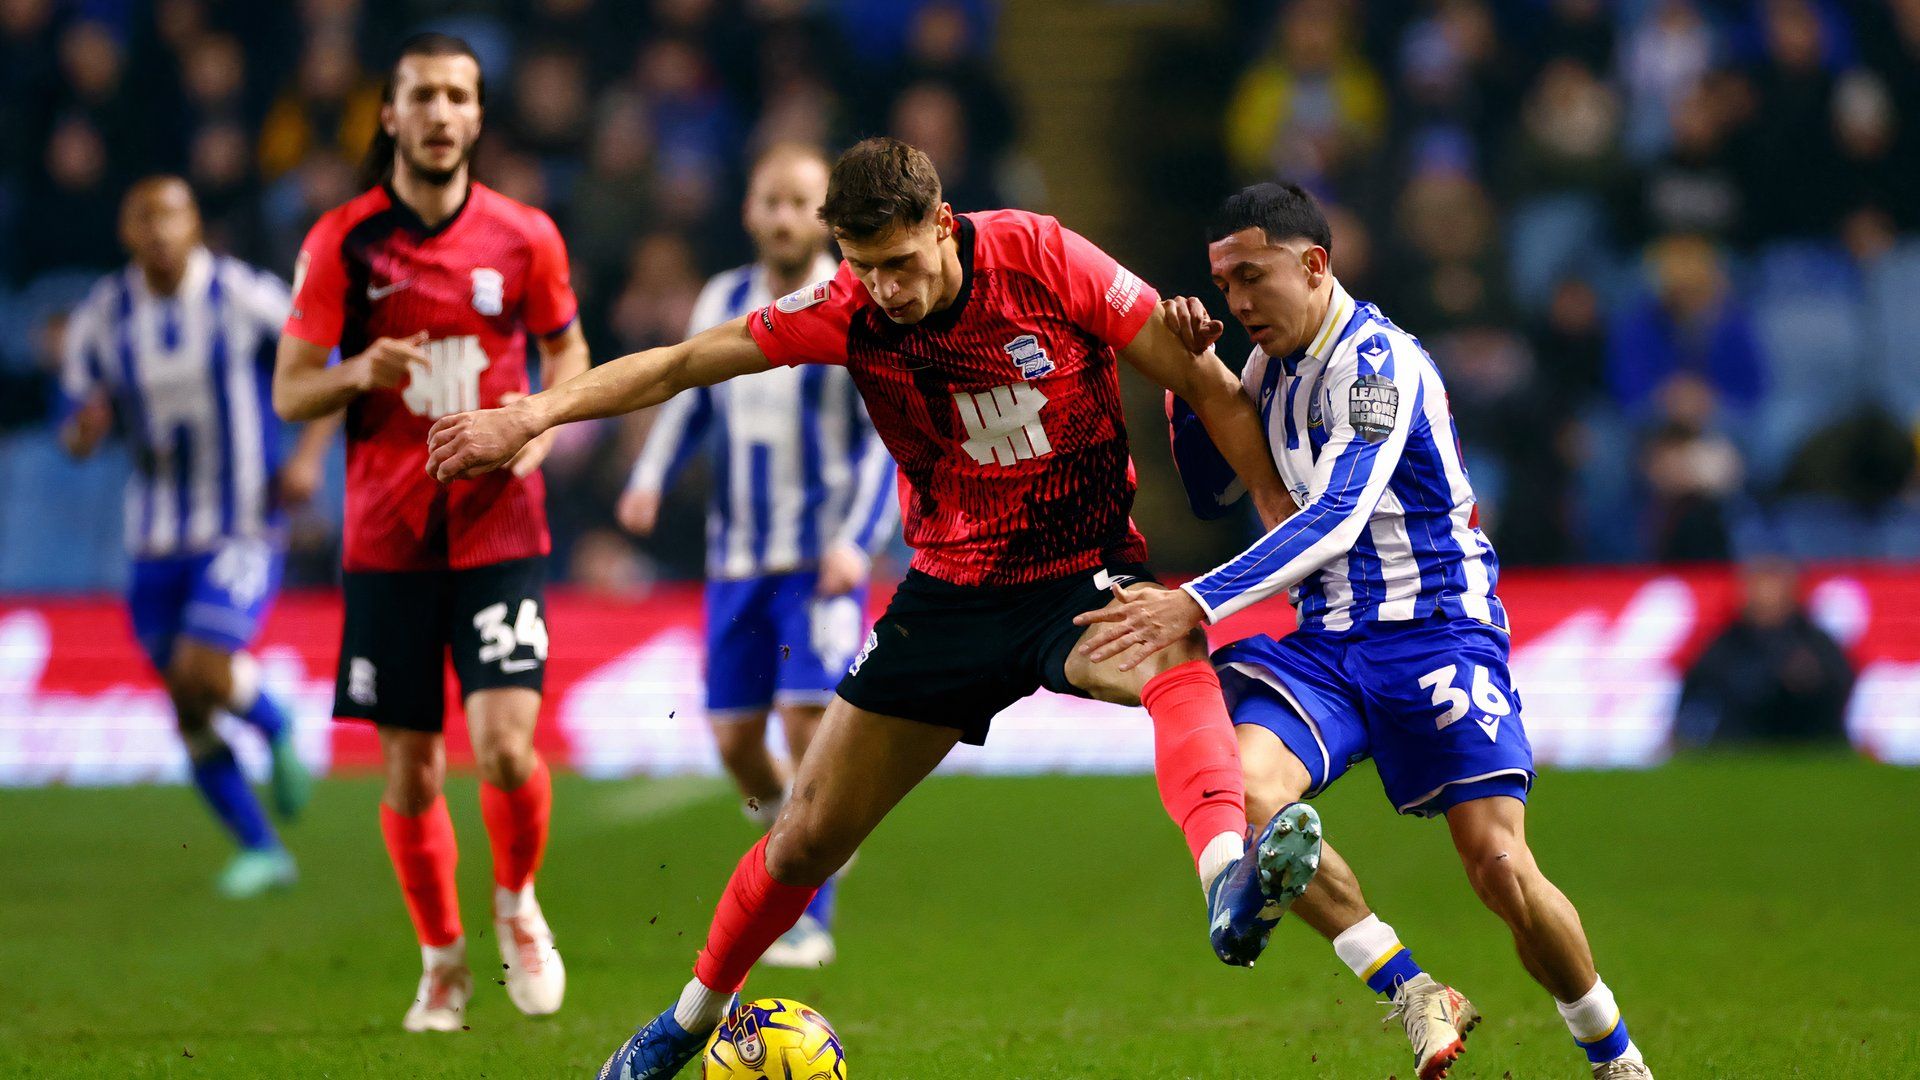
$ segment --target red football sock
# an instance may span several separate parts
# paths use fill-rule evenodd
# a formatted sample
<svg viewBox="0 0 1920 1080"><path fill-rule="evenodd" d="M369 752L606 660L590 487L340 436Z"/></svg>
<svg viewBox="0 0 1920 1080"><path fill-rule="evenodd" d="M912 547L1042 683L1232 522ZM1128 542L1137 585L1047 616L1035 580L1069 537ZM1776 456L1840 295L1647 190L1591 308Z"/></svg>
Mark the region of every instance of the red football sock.
<svg viewBox="0 0 1920 1080"><path fill-rule="evenodd" d="M420 943L437 947L450 944L462 936L455 876L458 852L453 827L444 798L439 798L417 818L404 816L382 802L381 809L382 832Z"/></svg>
<svg viewBox="0 0 1920 1080"><path fill-rule="evenodd" d="M1224 832L1243 833L1246 827L1244 781L1237 743L1215 670L1208 661L1198 660L1177 665L1146 682L1140 696L1154 723L1156 780L1164 806L1184 835L1197 864L1207 843Z"/></svg>
<svg viewBox="0 0 1920 1080"><path fill-rule="evenodd" d="M535 769L520 786L508 791L484 782L481 787L481 808L492 850L494 879L501 888L517 892L531 880L541 861L548 835L552 798L551 775L544 759L536 759Z"/></svg>
<svg viewBox="0 0 1920 1080"><path fill-rule="evenodd" d="M794 886L775 881L766 868L767 837L763 835L737 866L719 902L705 944L696 961L694 975L706 987L720 993L735 993L743 984L751 967L775 940L795 925L816 892L818 886Z"/></svg>

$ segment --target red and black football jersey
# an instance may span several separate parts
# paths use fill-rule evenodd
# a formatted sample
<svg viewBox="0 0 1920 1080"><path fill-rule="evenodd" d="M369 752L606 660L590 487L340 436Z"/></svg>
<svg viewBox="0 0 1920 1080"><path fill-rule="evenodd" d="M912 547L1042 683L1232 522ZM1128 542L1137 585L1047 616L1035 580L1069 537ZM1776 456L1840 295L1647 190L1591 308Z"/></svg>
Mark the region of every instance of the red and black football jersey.
<svg viewBox="0 0 1920 1080"><path fill-rule="evenodd" d="M1115 350L1130 343L1154 311L1158 293L1090 242L1043 215L1004 210L960 215L956 236L964 279L954 304L908 327L891 323L844 261L835 277L801 290L749 315L749 329L767 358L777 364L821 363L847 366L879 433L897 463L906 539L916 550L912 566L934 577L961 585L1003 585L1051 580L1106 565L1140 563L1147 546L1129 517L1136 485L1124 424Z"/></svg>
<svg viewBox="0 0 1920 1080"><path fill-rule="evenodd" d="M457 213L431 229L386 186L370 190L319 219L305 240L296 266L293 307L284 332L350 358L380 337L403 338L425 330L427 359L402 386L363 393L348 407L344 566L350 572L466 568L548 553L550 546L541 476L514 477L505 469L442 486L425 472L427 431L439 416L501 405L503 396L528 392L527 332L546 337L569 327L577 311L564 244L549 216L475 183Z"/></svg>

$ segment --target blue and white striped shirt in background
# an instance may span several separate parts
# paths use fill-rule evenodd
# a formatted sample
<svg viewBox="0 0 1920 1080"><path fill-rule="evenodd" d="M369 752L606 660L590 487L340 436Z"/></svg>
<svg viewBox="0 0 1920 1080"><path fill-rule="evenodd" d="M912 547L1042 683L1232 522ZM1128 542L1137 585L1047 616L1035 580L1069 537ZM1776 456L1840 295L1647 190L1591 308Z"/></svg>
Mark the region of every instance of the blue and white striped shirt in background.
<svg viewBox="0 0 1920 1080"><path fill-rule="evenodd" d="M1258 407L1276 463L1300 510L1236 558L1183 586L1215 621L1287 588L1302 629L1344 630L1362 621L1422 620L1437 611L1508 629L1506 612L1494 593L1499 565L1479 522L1441 375L1418 341L1387 319L1373 304L1355 302L1336 281L1328 315L1307 349L1276 361L1256 347L1243 372L1243 385ZM1216 517L1244 491L1190 409L1176 400L1173 415L1176 461L1197 514Z"/></svg>
<svg viewBox="0 0 1920 1080"><path fill-rule="evenodd" d="M276 277L202 248L193 252L175 295L155 296L139 270L131 266L100 280L68 321L62 391L73 409L99 391L109 395L136 462L126 493L126 543L136 558L160 558L209 551L226 539L263 536L280 520L271 489L280 456L280 424L271 407L271 373L279 332L290 306L289 288Z"/></svg>
<svg viewBox="0 0 1920 1080"><path fill-rule="evenodd" d="M707 576L713 580L736 580L810 567L836 542L849 543L872 555L889 540L896 515L895 465L874 430L847 371L840 366L804 365L778 368L682 393L662 405L629 480L629 489L662 492L705 439L712 475L707 526ZM764 275L756 264L715 275L700 295L687 334L691 336L773 302ZM809 281L832 278L838 263L825 255L817 256Z"/></svg>

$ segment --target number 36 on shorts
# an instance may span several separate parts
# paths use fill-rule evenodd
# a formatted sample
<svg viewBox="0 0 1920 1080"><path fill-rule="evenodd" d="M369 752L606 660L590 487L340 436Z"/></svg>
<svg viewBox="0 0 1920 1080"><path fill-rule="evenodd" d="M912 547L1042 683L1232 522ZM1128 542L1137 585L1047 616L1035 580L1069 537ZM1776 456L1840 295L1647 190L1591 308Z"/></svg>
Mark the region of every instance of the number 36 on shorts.
<svg viewBox="0 0 1920 1080"><path fill-rule="evenodd" d="M1418 686L1431 691L1431 705L1444 710L1435 716L1436 730L1443 730L1464 717L1476 712L1475 721L1492 741L1497 741L1499 720L1512 714L1513 708L1508 696L1496 682L1496 674L1482 664L1447 664L1419 677ZM1498 682L1505 683L1504 672L1499 672Z"/></svg>

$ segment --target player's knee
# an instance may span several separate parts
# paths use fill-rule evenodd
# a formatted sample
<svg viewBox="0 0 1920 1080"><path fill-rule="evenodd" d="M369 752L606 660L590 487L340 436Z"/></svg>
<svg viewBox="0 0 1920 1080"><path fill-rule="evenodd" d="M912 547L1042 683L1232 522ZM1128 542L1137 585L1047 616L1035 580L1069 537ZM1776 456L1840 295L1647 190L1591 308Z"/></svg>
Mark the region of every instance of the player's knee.
<svg viewBox="0 0 1920 1080"><path fill-rule="evenodd" d="M765 723L755 723L749 720L716 723L712 725L717 752L728 771L737 775L743 770L770 763L765 743Z"/></svg>
<svg viewBox="0 0 1920 1080"><path fill-rule="evenodd" d="M441 795L443 783L443 770L440 762L431 757L408 758L404 760L388 761L384 801L403 816L416 816L426 811Z"/></svg>
<svg viewBox="0 0 1920 1080"><path fill-rule="evenodd" d="M212 674L199 665L177 659L167 669L165 678L169 693L177 707L178 721L182 730L203 728L210 723L212 711L220 706L220 688Z"/></svg>
<svg viewBox="0 0 1920 1080"><path fill-rule="evenodd" d="M1306 789L1300 778L1304 771L1295 762L1292 769L1285 768L1282 762L1266 756L1251 757L1242 753L1247 815L1250 821L1263 823L1289 804L1300 801Z"/></svg>
<svg viewBox="0 0 1920 1080"><path fill-rule="evenodd" d="M1487 907L1511 926L1521 928L1529 919L1523 876L1533 865L1522 845L1490 844L1461 854L1473 890Z"/></svg>
<svg viewBox="0 0 1920 1080"><path fill-rule="evenodd" d="M774 879L785 884L805 886L819 885L841 867L850 853L806 814L789 812L783 815L770 832L767 841L767 870Z"/></svg>
<svg viewBox="0 0 1920 1080"><path fill-rule="evenodd" d="M509 790L515 789L528 780L537 766L537 755L531 744L489 743L479 748L476 756L478 768L484 781L493 786Z"/></svg>

